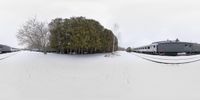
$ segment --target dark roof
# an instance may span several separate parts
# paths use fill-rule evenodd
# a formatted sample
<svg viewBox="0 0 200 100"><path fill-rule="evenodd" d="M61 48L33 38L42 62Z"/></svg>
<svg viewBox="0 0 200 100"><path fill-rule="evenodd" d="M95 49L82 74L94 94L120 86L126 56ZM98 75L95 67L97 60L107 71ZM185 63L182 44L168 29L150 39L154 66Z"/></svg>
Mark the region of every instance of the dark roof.
<svg viewBox="0 0 200 100"><path fill-rule="evenodd" d="M170 40L162 41L154 42L151 44L155 44L168 43L191 43L189 42L182 42L177 39L175 40Z"/></svg>
<svg viewBox="0 0 200 100"><path fill-rule="evenodd" d="M9 46L1 44L0 43L0 47L9 47Z"/></svg>

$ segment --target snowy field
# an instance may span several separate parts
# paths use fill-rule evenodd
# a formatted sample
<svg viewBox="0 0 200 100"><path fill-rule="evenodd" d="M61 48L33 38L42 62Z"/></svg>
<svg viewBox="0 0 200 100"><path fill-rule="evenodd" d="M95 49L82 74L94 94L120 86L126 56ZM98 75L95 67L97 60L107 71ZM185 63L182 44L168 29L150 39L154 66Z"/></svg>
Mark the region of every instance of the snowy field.
<svg viewBox="0 0 200 100"><path fill-rule="evenodd" d="M45 55L42 53L24 51L6 54L0 54L0 100L200 100L200 64L199 60L200 56L173 57L153 56L142 54L118 52L119 56L105 57L105 54L85 55L71 55L49 54ZM162 62L166 62L171 64L162 64ZM184 63L182 64L175 64L177 63Z"/></svg>

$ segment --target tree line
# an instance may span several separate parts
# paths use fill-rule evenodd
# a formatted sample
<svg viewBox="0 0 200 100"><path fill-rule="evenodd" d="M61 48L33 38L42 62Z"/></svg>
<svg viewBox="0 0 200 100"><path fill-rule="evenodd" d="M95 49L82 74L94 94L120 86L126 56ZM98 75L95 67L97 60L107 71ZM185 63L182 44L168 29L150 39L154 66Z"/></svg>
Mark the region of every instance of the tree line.
<svg viewBox="0 0 200 100"><path fill-rule="evenodd" d="M64 18L66 19L58 18L54 19L47 25L43 22L38 21L36 18L31 19L26 22L18 31L17 37L20 42L20 44L25 45L30 49L35 49L46 52L53 52L69 54L71 53L80 54L88 54L97 53L112 52L117 50L118 48L118 40L111 30L104 28L98 21L91 19L87 19L84 17L72 17L70 18Z"/></svg>

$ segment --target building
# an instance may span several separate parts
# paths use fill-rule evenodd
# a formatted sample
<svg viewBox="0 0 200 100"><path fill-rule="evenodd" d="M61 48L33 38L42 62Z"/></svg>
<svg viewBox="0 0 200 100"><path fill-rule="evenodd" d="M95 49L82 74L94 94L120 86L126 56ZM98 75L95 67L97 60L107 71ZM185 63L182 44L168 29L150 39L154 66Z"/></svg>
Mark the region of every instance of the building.
<svg viewBox="0 0 200 100"><path fill-rule="evenodd" d="M4 53L11 52L11 47L4 45L0 44L0 53Z"/></svg>
<svg viewBox="0 0 200 100"><path fill-rule="evenodd" d="M167 55L176 55L181 53L190 54L196 54L200 53L200 44L187 42L182 42L177 39L174 41L169 40L165 41L153 42L152 44L136 48L133 49L134 52L145 53L152 54Z"/></svg>

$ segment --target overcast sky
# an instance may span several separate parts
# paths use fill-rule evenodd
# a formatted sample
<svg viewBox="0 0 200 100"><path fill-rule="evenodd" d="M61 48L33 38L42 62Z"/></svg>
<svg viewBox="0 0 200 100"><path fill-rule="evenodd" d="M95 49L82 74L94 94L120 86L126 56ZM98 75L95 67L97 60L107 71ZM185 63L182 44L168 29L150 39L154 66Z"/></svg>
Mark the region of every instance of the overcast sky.
<svg viewBox="0 0 200 100"><path fill-rule="evenodd" d="M104 26L107 28L111 29L116 22L119 26L119 31L117 35L119 39L120 45L125 47L129 46L134 47L144 45L156 41L179 38L181 41L196 42L200 43L200 0L0 0L0 44L4 44L9 45L15 47L20 47L16 38L17 31L23 23L33 16L37 16L38 20L49 22L53 19L58 17L63 18L68 18L72 16L83 16L87 18L91 18L97 20Z"/></svg>

